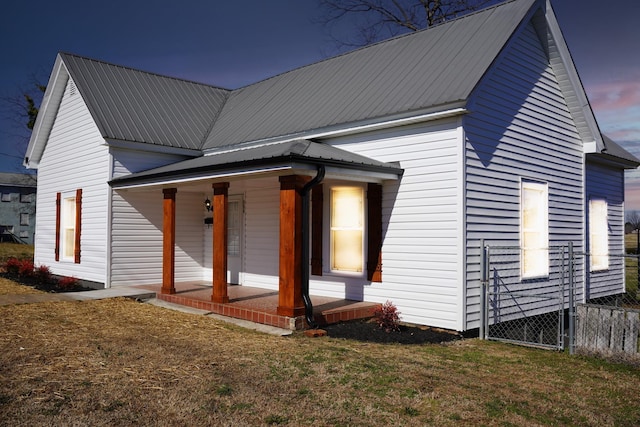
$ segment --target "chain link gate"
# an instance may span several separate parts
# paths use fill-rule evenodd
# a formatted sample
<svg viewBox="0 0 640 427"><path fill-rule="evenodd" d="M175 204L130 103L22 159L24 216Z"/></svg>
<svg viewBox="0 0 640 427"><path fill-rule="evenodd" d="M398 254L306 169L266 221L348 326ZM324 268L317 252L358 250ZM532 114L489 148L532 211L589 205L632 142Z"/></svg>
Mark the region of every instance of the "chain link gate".
<svg viewBox="0 0 640 427"><path fill-rule="evenodd" d="M559 350L565 349L565 338L568 334L568 343L573 343L574 319L573 310L575 298L573 248L570 244L548 248L549 270L545 277L526 279L521 279L522 248L513 246L483 246L482 269L483 320L480 332L481 338ZM566 308L570 309L569 315L565 316Z"/></svg>

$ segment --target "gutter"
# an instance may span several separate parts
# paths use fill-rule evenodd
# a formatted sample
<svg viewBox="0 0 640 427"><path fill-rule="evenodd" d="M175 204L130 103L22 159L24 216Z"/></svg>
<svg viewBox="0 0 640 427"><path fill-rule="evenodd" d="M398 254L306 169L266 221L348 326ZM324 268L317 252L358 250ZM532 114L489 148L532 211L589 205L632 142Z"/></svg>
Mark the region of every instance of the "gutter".
<svg viewBox="0 0 640 427"><path fill-rule="evenodd" d="M301 191L302 201L302 241L301 292L303 301L305 308L305 317L307 322L311 328L316 329L318 325L315 321L313 314L313 306L309 294L310 258L309 247L310 242L309 229L309 194L311 189L323 181L325 173L325 169L324 165L319 165L316 176L303 187Z"/></svg>

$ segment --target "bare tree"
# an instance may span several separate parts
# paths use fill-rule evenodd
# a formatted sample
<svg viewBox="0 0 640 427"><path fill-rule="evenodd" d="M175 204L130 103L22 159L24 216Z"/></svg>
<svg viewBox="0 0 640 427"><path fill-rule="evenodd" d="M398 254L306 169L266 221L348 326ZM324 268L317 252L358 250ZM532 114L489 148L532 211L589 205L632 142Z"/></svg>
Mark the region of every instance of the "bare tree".
<svg viewBox="0 0 640 427"><path fill-rule="evenodd" d="M322 15L318 22L324 23L339 49L363 46L404 33L416 31L426 28L500 2L501 0L319 0Z"/></svg>
<svg viewBox="0 0 640 427"><path fill-rule="evenodd" d="M28 141L38 113L38 106L42 99L46 86L40 83L40 79L33 74L28 83L21 87L16 86L15 90L0 95L0 114L7 125L3 127L0 133L0 152L3 156L18 159L22 159Z"/></svg>

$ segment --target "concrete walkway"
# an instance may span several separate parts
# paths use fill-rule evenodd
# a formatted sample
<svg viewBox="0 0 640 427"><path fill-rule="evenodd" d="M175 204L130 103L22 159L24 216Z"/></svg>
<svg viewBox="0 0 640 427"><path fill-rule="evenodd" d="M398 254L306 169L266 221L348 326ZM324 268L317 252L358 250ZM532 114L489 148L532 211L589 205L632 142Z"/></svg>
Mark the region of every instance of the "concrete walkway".
<svg viewBox="0 0 640 427"><path fill-rule="evenodd" d="M155 292L136 287L120 286L111 288L87 291L58 293L27 294L13 295L0 295L0 306L4 305L47 302L56 301L78 301L95 300L119 297L124 297L143 300L148 299L155 298Z"/></svg>
<svg viewBox="0 0 640 427"><path fill-rule="evenodd" d="M112 288L77 292L7 295L0 295L0 306L6 305L64 301L83 301L122 297L141 300L156 306L197 315L206 315L222 321L234 324L249 329L268 334L281 336L290 335L293 331L256 323L245 320L222 316L206 311L158 300L155 292L135 286L119 286Z"/></svg>

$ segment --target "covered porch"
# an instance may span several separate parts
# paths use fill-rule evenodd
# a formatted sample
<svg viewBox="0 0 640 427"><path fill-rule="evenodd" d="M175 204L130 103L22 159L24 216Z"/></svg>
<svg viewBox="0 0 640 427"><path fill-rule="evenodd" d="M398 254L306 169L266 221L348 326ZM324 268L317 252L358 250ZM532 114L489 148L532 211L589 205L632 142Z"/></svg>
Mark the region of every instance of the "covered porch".
<svg viewBox="0 0 640 427"><path fill-rule="evenodd" d="M175 293L171 294L161 293L162 284L141 286L140 287L154 291L159 300L207 311L224 316L291 330L301 330L307 327L304 315L293 317L278 314L278 292L266 289L247 286L229 285L227 293L229 301L225 303L212 302L211 297L212 290L211 283L201 282L184 282L175 284ZM341 322L369 318L373 316L373 311L381 304L318 296L311 296L315 321L321 326Z"/></svg>
<svg viewBox="0 0 640 427"><path fill-rule="evenodd" d="M152 226L161 232L161 286L157 289L158 299L210 311L219 314L288 329L296 329L371 316L377 303L364 303L364 287L381 282L382 214L382 183L386 180L397 180L403 171L398 166L380 162L320 143L308 141L291 141L283 143L198 158L112 180L111 184L116 190L125 192L126 202L142 208L128 213L156 219ZM354 245L337 244L334 259L349 259L357 266L339 270L328 265L329 230L326 212L330 212L329 202L323 202L323 182L354 189L357 206L343 205L340 210L348 213L352 210L358 229L352 233ZM157 210L140 202L140 196L151 192L162 196L162 215L158 221ZM197 232L198 197L205 199L206 213L204 235ZM310 299L310 281L312 275L315 284L316 298ZM199 283L198 273L206 283ZM231 210L232 199L237 201Z"/></svg>

